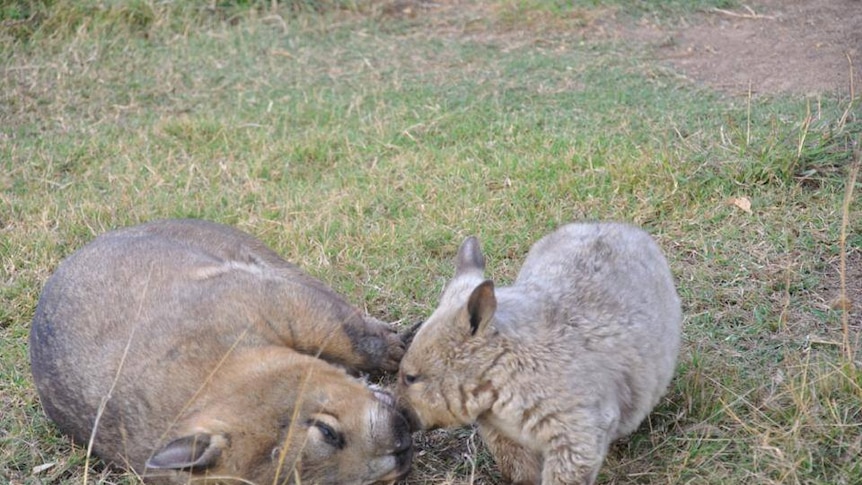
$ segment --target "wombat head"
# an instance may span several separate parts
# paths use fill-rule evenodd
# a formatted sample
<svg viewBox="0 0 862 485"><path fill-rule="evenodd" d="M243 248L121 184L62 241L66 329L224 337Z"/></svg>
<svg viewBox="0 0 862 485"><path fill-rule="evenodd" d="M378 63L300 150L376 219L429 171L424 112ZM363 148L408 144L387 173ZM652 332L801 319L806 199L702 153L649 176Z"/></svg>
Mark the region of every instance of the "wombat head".
<svg viewBox="0 0 862 485"><path fill-rule="evenodd" d="M494 316L497 304L492 281L483 279L484 259L477 238L471 237L463 241L456 258L456 274L444 288L438 307L417 331L400 365L398 389L399 400L405 404L412 426L424 429L470 423L476 419L475 413L495 390L488 384L482 385L482 373L493 350L487 347L487 329Z"/></svg>
<svg viewBox="0 0 862 485"><path fill-rule="evenodd" d="M333 366L325 365L309 366L299 381L285 376L276 356L264 355L266 350L258 349L242 362L244 381L238 387L236 379L229 389L215 385L207 396L196 400L164 445L155 451L146 462L145 480L167 477L171 483L218 481L261 484L342 484L361 485L382 482L394 482L408 473L412 456L411 436L406 418L395 408L395 400L390 394L369 387Z"/></svg>

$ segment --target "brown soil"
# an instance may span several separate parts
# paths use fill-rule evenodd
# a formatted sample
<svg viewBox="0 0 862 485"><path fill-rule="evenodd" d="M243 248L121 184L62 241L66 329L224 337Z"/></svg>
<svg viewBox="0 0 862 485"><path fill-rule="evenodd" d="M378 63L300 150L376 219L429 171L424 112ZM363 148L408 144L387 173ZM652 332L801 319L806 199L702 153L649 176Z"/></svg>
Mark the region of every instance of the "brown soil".
<svg viewBox="0 0 862 485"><path fill-rule="evenodd" d="M809 95L828 92L850 95L852 73L854 94L858 94L862 80L862 0L757 0L735 10L714 9L698 16L695 23L674 28L640 25L635 34L654 45L657 58L667 62L695 81L734 94L761 93L793 93Z"/></svg>
<svg viewBox="0 0 862 485"><path fill-rule="evenodd" d="M399 17L427 17L438 33L465 35L482 40L528 42L542 37L550 31L563 32L586 40L620 39L645 49L658 61L670 66L694 82L736 95L785 93L808 95L835 93L843 96L856 95L862 90L862 0L743 0L740 7L732 9L708 9L693 17L679 20L678 25L644 19L636 23L624 19L620 9L611 7L579 9L561 18L534 12L519 18L518 27L506 32L481 29L481 18L500 18L500 12L512 8L510 4L489 4L464 0L383 0L380 5L383 15ZM509 13L509 17L522 15Z"/></svg>

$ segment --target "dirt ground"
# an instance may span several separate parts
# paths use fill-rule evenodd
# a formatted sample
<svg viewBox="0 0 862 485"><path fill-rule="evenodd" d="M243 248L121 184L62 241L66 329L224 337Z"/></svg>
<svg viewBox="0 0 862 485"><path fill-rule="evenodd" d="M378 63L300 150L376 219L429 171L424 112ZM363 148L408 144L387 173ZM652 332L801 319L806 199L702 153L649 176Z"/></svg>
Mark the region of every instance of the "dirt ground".
<svg viewBox="0 0 862 485"><path fill-rule="evenodd" d="M712 9L698 16L693 23L671 28L642 23L629 34L651 43L658 59L668 62L693 80L733 94L748 94L749 86L753 94L792 93L807 95L829 92L851 95L851 70L853 82L853 94L858 95L862 86L862 0L755 0L733 10Z"/></svg>
<svg viewBox="0 0 862 485"><path fill-rule="evenodd" d="M739 9L731 10L714 9L697 16L695 22L672 29L643 22L634 29L620 29L624 37L648 42L658 59L672 66L696 83L709 86L732 95L763 95L787 93L815 96L822 93L836 93L847 98L858 98L862 89L862 0L756 0ZM840 298L837 260L830 263L834 268L817 292L825 298L821 306L836 308L845 304L858 305L862 298L862 253L850 250L846 266L847 301Z"/></svg>
<svg viewBox="0 0 862 485"><path fill-rule="evenodd" d="M712 8L673 24L664 19L659 23L648 17L634 23L620 14L616 7L599 7L572 13L580 27L568 33L586 39L620 39L643 47L660 62L670 66L692 81L735 95L788 93L815 96L820 93L837 93L845 97L858 96L862 88L862 0L743 0L738 7L731 9ZM480 19L490 14L488 9L501 8L467 0L383 0L382 14L400 17L428 16L438 29L487 41L501 32L475 32L475 27L465 27L464 18ZM547 30L571 29L572 24L562 21L562 28L551 15L525 21L532 31L507 32L519 41ZM451 23L452 16L460 20Z"/></svg>

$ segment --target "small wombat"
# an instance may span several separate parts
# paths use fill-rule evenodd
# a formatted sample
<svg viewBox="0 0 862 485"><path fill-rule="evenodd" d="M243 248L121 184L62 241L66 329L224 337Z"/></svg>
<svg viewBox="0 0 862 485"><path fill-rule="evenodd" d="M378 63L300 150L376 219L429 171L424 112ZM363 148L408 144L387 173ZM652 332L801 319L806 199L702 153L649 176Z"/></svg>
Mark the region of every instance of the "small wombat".
<svg viewBox="0 0 862 485"><path fill-rule="evenodd" d="M476 238L468 238L458 251L455 276L444 288L439 306L417 332L400 366L397 397L407 404L414 427L426 429L476 423L506 480L519 484L566 485L593 485L611 441L634 431L662 397L673 375L680 342L681 307L668 266L653 238L640 229L620 223L582 223L565 225L533 245L514 285L497 289L483 275L485 261Z"/></svg>
<svg viewBox="0 0 862 485"><path fill-rule="evenodd" d="M169 220L118 230L102 235L64 261L46 284L36 310L30 337L32 371L45 413L65 432L103 458L133 471L149 483L183 484L216 481L222 483L362 485L399 479L409 471L412 454L410 430L392 395L371 388L345 371L395 371L405 348L399 336L386 324L364 316L337 293L281 258L255 238L226 226L198 220Z"/></svg>

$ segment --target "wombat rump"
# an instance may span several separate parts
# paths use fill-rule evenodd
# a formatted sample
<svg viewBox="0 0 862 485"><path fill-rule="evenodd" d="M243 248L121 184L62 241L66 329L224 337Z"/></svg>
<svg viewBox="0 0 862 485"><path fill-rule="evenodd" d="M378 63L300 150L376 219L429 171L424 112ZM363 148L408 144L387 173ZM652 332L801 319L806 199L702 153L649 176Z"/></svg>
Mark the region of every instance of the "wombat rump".
<svg viewBox="0 0 862 485"><path fill-rule="evenodd" d="M388 325L363 315L330 288L284 260L253 237L226 226L198 220L169 220L118 230L100 236L64 261L46 284L35 312L30 338L31 368L44 410L59 428L106 460L129 469L149 483L169 484L214 482L267 484L364 484L395 481L409 472L412 450L408 424L391 395L368 386L350 374L396 370L405 349L401 339Z"/></svg>
<svg viewBox="0 0 862 485"><path fill-rule="evenodd" d="M483 277L485 261L476 238L468 238L457 253L455 277L444 287L439 306L416 333L399 369L398 399L407 404L413 426L426 429L476 423L505 480L518 484L567 485L593 485L611 441L634 431L663 396L674 372L680 341L681 307L668 265L654 240L642 229L619 223L582 223L565 225L533 245L513 286L498 288Z"/></svg>

